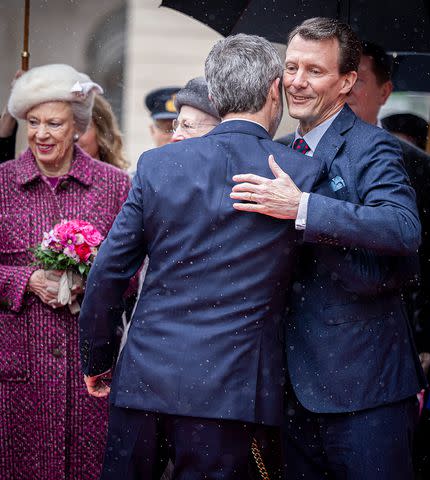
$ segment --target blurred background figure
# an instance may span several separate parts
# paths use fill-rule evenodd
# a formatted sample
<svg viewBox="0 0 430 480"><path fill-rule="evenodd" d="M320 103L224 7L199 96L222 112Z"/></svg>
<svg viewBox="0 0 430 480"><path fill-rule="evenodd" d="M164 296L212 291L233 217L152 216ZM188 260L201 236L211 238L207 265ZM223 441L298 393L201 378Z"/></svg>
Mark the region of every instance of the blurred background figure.
<svg viewBox="0 0 430 480"><path fill-rule="evenodd" d="M172 124L173 120L177 118L177 113L174 102L176 93L180 90L180 87L167 87L165 88L160 88L149 92L145 98L145 104L151 115L152 122L149 128L154 145L157 147L170 143L173 132L173 128Z"/></svg>
<svg viewBox="0 0 430 480"><path fill-rule="evenodd" d="M0 471L2 480L13 480L19 478L68 480L77 479L96 480L99 476L105 443L108 409L107 400L88 397L79 364L77 317L57 301L61 272L42 269L35 265L30 249L42 241L43 235L61 220L79 219L92 223L105 237L129 192L130 180L126 173L112 166L93 159L78 146L77 141L90 123L95 92L102 89L86 75L78 72L72 66L55 64L37 67L25 73L15 82L8 104L9 111L16 118L26 120L28 148L18 158L0 164L0 426ZM83 291L75 287L72 291L74 299Z"/></svg>
<svg viewBox="0 0 430 480"><path fill-rule="evenodd" d="M419 284L414 288L404 294L409 317L414 331L415 340L423 369L428 379L430 370L430 195L430 156L409 142L399 138L401 148L406 169L416 193L418 207L422 229L422 241L419 252L421 274ZM385 103L392 92L393 86L391 80L391 64L389 58L381 47L368 42L364 42L357 80L348 98L348 103L357 116L370 123L383 126L378 120L379 110ZM430 406L427 392L425 401L427 405L422 414L415 441L414 460L418 478L430 478L430 457L428 443L430 436ZM409 133L414 134L413 128ZM425 133L419 132L421 137Z"/></svg>
<svg viewBox="0 0 430 480"><path fill-rule="evenodd" d="M87 130L79 139L78 144L83 149L92 157L124 170L128 169L129 163L124 156L122 135L115 115L108 101L100 95L96 95L92 112L92 116L90 124Z"/></svg>
<svg viewBox="0 0 430 480"><path fill-rule="evenodd" d="M216 109L210 100L206 80L202 77L197 77L190 80L177 94L175 98L175 106L179 116L173 122L173 131L172 142L180 141L189 138L202 136L206 134L219 124L221 120Z"/></svg>
<svg viewBox="0 0 430 480"><path fill-rule="evenodd" d="M381 118L381 123L384 128L396 136L413 144L417 147L425 151L427 143L427 139L429 132L429 124L422 118L414 114L408 113L400 113L391 115Z"/></svg>
<svg viewBox="0 0 430 480"><path fill-rule="evenodd" d="M12 116L8 110L7 105L5 105L1 114L0 121L0 163L11 159L15 157L15 150L16 136L18 125L16 119ZM12 88L15 82L23 73L24 71L18 70L15 75L12 82Z"/></svg>

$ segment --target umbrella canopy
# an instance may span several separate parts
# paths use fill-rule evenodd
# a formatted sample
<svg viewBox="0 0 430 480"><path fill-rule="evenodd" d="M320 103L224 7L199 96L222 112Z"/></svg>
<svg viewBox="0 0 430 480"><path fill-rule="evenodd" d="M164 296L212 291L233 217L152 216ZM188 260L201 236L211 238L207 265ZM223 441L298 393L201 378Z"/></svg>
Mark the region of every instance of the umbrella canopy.
<svg viewBox="0 0 430 480"><path fill-rule="evenodd" d="M336 18L350 24L361 39L380 44L386 51L407 52L430 52L430 2L426 0L393 0L389 3L372 0L277 0L263 0L163 0L161 5L180 11L202 22L225 36L237 33L258 34L275 43L286 43L288 33L305 19L317 16Z"/></svg>
<svg viewBox="0 0 430 480"><path fill-rule="evenodd" d="M426 54L403 54L395 56L393 60L392 77L394 88L397 91L430 92L430 53Z"/></svg>

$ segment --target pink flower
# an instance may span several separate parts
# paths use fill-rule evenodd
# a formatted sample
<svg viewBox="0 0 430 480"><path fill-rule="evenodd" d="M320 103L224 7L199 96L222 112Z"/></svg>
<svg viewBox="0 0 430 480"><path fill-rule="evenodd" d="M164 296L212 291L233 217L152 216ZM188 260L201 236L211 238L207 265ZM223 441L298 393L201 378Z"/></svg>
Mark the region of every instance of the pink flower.
<svg viewBox="0 0 430 480"><path fill-rule="evenodd" d="M54 227L54 234L59 237L64 246L71 239L74 244L81 244L84 240L89 246L99 246L103 239L103 237L97 229L92 224L81 220L77 219L75 220L67 221L63 220ZM82 242L81 234L83 238Z"/></svg>
<svg viewBox="0 0 430 480"><path fill-rule="evenodd" d="M103 239L103 237L100 233L94 226L89 223L85 222L81 222L80 226L79 231L83 236L86 242L89 246L96 247L100 245ZM84 224L86 225L81 225Z"/></svg>

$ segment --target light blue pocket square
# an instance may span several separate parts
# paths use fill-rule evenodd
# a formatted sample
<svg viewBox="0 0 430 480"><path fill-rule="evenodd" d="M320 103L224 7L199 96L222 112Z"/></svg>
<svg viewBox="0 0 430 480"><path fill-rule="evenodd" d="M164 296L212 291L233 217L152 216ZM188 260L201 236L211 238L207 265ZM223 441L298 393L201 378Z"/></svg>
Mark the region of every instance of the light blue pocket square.
<svg viewBox="0 0 430 480"><path fill-rule="evenodd" d="M330 180L329 185L333 192L335 192L345 187L346 187L346 185L342 177L338 176L337 176Z"/></svg>

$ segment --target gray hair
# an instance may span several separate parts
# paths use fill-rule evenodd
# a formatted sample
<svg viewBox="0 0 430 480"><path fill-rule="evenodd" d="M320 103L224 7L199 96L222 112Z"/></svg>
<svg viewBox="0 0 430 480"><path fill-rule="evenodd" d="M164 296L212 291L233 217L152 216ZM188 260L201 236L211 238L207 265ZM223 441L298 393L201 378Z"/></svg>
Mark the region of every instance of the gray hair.
<svg viewBox="0 0 430 480"><path fill-rule="evenodd" d="M267 99L271 84L278 78L282 78L283 70L283 63L276 48L267 40L255 35L237 34L218 41L210 52L205 62L205 75L210 96L221 117L229 113L255 113L262 109Z"/></svg>

